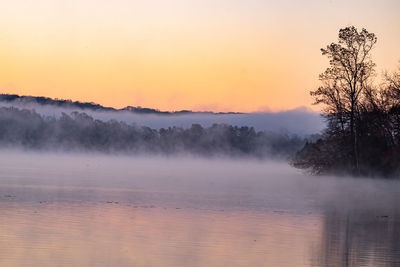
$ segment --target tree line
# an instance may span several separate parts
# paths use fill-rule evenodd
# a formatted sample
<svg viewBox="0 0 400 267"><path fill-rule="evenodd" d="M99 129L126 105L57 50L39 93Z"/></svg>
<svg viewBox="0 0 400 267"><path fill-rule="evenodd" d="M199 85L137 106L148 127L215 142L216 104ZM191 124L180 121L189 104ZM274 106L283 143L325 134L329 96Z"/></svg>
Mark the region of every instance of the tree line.
<svg viewBox="0 0 400 267"><path fill-rule="evenodd" d="M47 97L39 96L22 96L15 94L0 94L0 102L23 105L36 104L44 106L51 106L67 108L107 112L111 111L116 112L129 112L137 114L145 114L168 115L175 115L198 114L210 114L214 115L223 114L242 114L235 112L220 112L216 113L207 111L194 111L190 110L168 111L161 111L157 109L142 107L127 106L123 108L119 109L103 106L99 104L92 102L86 102L74 101L67 99L55 99Z"/></svg>
<svg viewBox="0 0 400 267"><path fill-rule="evenodd" d="M262 131L257 131L252 127L240 127L224 124L215 124L206 128L198 124L194 124L189 128L173 127L157 129L129 124L115 120L105 121L95 119L83 112L73 112L69 114L63 113L59 118L41 115L33 110L21 109L14 107L1 107L0 112L0 147L18 147L27 149L46 150L79 151L87 151L107 153L142 154L162 154L166 155L184 153L206 156L220 155L224 156L265 158L270 157L287 158L304 145L305 140L295 135Z"/></svg>
<svg viewBox="0 0 400 267"><path fill-rule="evenodd" d="M377 43L377 36L365 29L359 30L353 26L339 30L338 42L332 43L325 48L321 49L322 55L329 57L329 67L320 76L321 86L310 93L315 100L314 104L323 104L323 115L327 122L327 126L320 139L309 142L297 153L292 162L295 167L307 169L316 174L328 173L349 173L355 175L377 175L392 176L398 174L400 169L400 65L398 70L392 73L385 73L382 82L376 82L375 64L371 58L371 52Z"/></svg>

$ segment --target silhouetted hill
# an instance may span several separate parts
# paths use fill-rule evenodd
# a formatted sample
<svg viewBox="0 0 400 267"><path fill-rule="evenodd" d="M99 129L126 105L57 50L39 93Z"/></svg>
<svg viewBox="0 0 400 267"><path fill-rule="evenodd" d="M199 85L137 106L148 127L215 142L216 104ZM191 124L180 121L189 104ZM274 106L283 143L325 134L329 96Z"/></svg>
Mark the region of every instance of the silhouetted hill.
<svg viewBox="0 0 400 267"><path fill-rule="evenodd" d="M205 111L201 112L195 112L190 110L172 111L161 111L157 109L138 107L128 106L124 108L120 109L116 109L111 107L107 107L91 102L84 102L68 100L60 99L53 99L48 97L38 96L22 96L15 94L0 94L0 102L14 103L29 104L35 104L52 106L70 108L77 108L86 110L99 111L127 111L138 114L149 114L168 115L191 114L240 114L242 113L228 112L224 113L224 112L217 113Z"/></svg>

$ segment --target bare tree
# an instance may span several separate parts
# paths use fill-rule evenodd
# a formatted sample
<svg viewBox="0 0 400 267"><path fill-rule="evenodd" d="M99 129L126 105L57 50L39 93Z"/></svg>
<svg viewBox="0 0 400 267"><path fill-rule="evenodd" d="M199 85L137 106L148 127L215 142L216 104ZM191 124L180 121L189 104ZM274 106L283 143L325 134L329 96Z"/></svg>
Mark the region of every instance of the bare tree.
<svg viewBox="0 0 400 267"><path fill-rule="evenodd" d="M395 141L394 142L398 143L400 138L400 62L399 64L397 72L389 73L385 73L385 83L383 86L383 94L386 96L389 108L388 109L389 113L390 121L393 125L393 133Z"/></svg>
<svg viewBox="0 0 400 267"><path fill-rule="evenodd" d="M390 96L391 100L393 101L392 105L400 105L400 61L399 64L397 72L390 73L386 73L385 76L385 86L387 91Z"/></svg>
<svg viewBox="0 0 400 267"><path fill-rule="evenodd" d="M334 120L339 123L344 137L346 136L345 128L349 128L349 135L352 148L352 161L354 172L358 172L359 168L358 157L357 130L357 120L360 102L364 91L368 88L370 80L374 73L374 69L375 65L370 57L370 53L377 41L375 34L369 32L365 29L359 31L353 26L340 29L337 43L332 43L325 48L321 49L322 55L326 55L330 60L330 66L319 76L322 84L317 90L309 92L315 98L315 104L325 104L325 116L330 120Z"/></svg>

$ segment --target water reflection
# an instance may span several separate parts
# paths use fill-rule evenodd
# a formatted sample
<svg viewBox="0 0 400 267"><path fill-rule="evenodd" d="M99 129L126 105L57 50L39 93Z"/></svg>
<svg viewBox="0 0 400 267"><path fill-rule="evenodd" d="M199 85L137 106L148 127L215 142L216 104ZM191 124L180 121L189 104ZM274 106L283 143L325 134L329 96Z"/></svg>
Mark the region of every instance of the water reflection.
<svg viewBox="0 0 400 267"><path fill-rule="evenodd" d="M290 168L284 163L270 162L186 159L132 158L77 155L64 155L0 154L0 266L194 266L373 266L400 266L400 182L394 181L325 177L308 177Z"/></svg>
<svg viewBox="0 0 400 267"><path fill-rule="evenodd" d="M321 249L316 253L319 255L318 266L400 266L400 217L398 213L384 213L368 211L353 211L345 213L337 211L329 211L322 218Z"/></svg>
<svg viewBox="0 0 400 267"><path fill-rule="evenodd" d="M287 215L278 213L263 213L180 209L173 209L157 207L136 207L127 203L101 203L86 205L78 204L40 204L22 205L9 203L1 205L0 222L0 266L309 266L310 249L316 244L320 230L319 218Z"/></svg>
<svg viewBox="0 0 400 267"><path fill-rule="evenodd" d="M293 214L281 211L269 212L222 210L208 210L137 205L127 202L83 203L9 202L0 203L0 266L400 266L400 217L396 214L375 214L368 212L351 212L329 211L323 215L311 214Z"/></svg>

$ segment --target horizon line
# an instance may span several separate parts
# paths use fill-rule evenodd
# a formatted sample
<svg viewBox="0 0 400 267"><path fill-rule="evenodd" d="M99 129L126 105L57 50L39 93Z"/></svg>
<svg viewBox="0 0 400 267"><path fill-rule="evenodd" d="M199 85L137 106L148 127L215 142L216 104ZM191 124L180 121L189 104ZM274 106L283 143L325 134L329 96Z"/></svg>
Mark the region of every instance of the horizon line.
<svg viewBox="0 0 400 267"><path fill-rule="evenodd" d="M145 110L150 110L161 113L166 114L173 114L196 113L202 113L221 114L219 115L228 114L258 114L256 113L262 114L269 113L269 114L289 112L298 111L296 112L320 113L304 105L288 109L276 110L272 110L268 108L264 110L252 111L248 112L234 111L224 111L224 112L205 110L188 109L174 110L161 110L157 108L149 107L144 107L140 105L136 106L128 105L124 107L120 108L113 106L106 106L102 104L91 101L86 101L69 99L53 97L43 96L25 95L21 95L14 93L0 93L0 96L16 96L16 98L31 98L35 99L40 98L47 99L53 101L72 102L70 103L88 104L99 107L105 109L111 109L115 111L129 111L129 108L133 108ZM50 104L43 104L36 102L36 104L43 105L52 105ZM8 102L14 101L13 99ZM0 100L2 102L4 100Z"/></svg>

